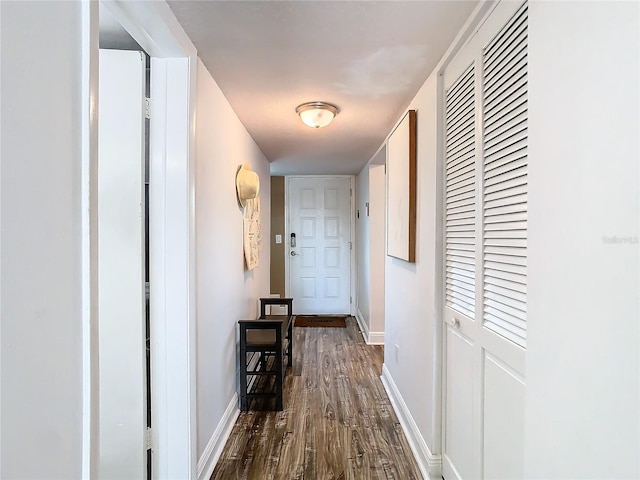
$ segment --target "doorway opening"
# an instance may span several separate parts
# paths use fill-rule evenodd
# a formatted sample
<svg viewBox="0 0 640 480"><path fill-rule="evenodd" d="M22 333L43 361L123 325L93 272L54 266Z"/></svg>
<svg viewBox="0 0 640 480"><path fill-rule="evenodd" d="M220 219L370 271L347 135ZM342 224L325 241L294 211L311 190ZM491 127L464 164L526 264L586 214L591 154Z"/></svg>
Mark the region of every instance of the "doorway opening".
<svg viewBox="0 0 640 480"><path fill-rule="evenodd" d="M84 173L89 181L85 185L85 195L93 207L83 229L85 240L89 245L97 245L97 195L98 170L95 138L98 134L98 118L92 111L92 100L98 97L98 39L104 12L110 13L119 28L129 34L150 57L151 94L154 119L149 126L149 187L140 204L148 204L148 226L143 223L143 229L150 240L148 247L149 310L150 380L152 407L150 418L154 428L150 433L146 428L148 414L142 415L141 429L146 436L145 448L150 442L153 453L152 478L195 478L197 469L196 421L195 416L195 298L194 219L191 200L194 182L194 137L195 105L194 98L197 61L196 51L172 13L167 4L154 2L129 2L118 0L102 0L95 3L82 4L86 32L83 38L87 114L85 118L85 150ZM87 316L84 337L85 358L91 360L85 380L84 403L84 430L83 471L92 477L98 473L99 458L98 357L99 334L97 317ZM98 297L98 249L93 247L89 274L93 275L88 294L93 299ZM147 323L145 281L147 270L144 262L141 270L143 326ZM141 357L145 357L146 334L142 340Z"/></svg>

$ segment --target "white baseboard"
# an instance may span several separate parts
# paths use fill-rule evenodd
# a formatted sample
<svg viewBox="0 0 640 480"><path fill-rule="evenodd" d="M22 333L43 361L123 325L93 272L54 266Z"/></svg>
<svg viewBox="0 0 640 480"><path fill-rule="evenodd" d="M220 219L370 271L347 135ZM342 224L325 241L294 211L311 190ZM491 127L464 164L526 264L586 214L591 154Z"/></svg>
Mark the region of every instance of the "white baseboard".
<svg viewBox="0 0 640 480"><path fill-rule="evenodd" d="M363 336L365 343L368 341L369 329L367 324L366 323L362 314L358 308L355 316L361 332Z"/></svg>
<svg viewBox="0 0 640 480"><path fill-rule="evenodd" d="M209 480L213 473L215 466L219 459L227 440L229 437L240 412L238 406L238 397L235 392L218 425L198 462L197 469L197 480Z"/></svg>
<svg viewBox="0 0 640 480"><path fill-rule="evenodd" d="M441 479L442 475L442 459L441 455L435 455L431 453L410 412L388 370L383 363L383 370L381 378L382 382L410 446L424 479Z"/></svg>
<svg viewBox="0 0 640 480"><path fill-rule="evenodd" d="M385 333L383 332L369 332L369 337L367 343L367 344L372 345L384 345L385 341Z"/></svg>
<svg viewBox="0 0 640 480"><path fill-rule="evenodd" d="M369 345L384 345L384 332L373 332L369 331L369 328L365 321L363 315L358 308L355 316L364 339L365 343Z"/></svg>

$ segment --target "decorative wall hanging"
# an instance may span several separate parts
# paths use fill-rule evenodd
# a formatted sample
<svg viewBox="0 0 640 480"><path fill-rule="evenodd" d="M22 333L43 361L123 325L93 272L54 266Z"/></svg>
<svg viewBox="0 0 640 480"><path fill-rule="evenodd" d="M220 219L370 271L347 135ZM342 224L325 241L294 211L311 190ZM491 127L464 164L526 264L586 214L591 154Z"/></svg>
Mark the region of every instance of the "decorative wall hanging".
<svg viewBox="0 0 640 480"><path fill-rule="evenodd" d="M238 201L243 210L243 244L244 256L247 269L252 270L259 265L259 253L262 247L260 208L259 191L260 187L259 182L259 177L256 172L251 171L248 165L242 165L239 169L236 175L236 190Z"/></svg>
<svg viewBox="0 0 640 480"><path fill-rule="evenodd" d="M259 177L257 173L251 171L248 164L242 164L240 167L236 175L236 190L240 206L244 208L247 200L254 199L258 196L260 187Z"/></svg>
<svg viewBox="0 0 640 480"><path fill-rule="evenodd" d="M391 256L410 262L415 262L416 224L416 172L417 166L416 151L417 147L416 110L409 110L405 115L387 140L386 158L387 164L387 255Z"/></svg>
<svg viewBox="0 0 640 480"><path fill-rule="evenodd" d="M243 231L244 255L247 268L249 270L256 268L259 264L259 253L262 248L261 226L260 207L260 199L258 197L246 201L247 205L244 212L243 225Z"/></svg>

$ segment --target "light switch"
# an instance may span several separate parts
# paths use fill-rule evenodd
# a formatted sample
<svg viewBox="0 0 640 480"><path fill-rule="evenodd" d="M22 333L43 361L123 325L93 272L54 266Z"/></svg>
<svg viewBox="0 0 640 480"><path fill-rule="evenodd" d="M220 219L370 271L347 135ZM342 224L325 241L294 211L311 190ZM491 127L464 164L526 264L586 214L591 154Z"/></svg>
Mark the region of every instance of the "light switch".
<svg viewBox="0 0 640 480"><path fill-rule="evenodd" d="M277 244L281 244L282 242L282 235L278 234L276 234L275 237L275 243Z"/></svg>

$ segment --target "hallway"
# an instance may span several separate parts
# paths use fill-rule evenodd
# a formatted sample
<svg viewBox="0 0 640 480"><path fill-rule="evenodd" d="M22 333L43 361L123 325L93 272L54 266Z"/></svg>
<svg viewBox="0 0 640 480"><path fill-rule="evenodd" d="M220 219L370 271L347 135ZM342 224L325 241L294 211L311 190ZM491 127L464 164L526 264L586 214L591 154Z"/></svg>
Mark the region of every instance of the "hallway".
<svg viewBox="0 0 640 480"><path fill-rule="evenodd" d="M287 374L285 386L285 409L281 412L242 412L237 421L211 478L260 480L273 479L372 479L421 479L418 467L382 384L380 377L383 360L383 347L365 345L354 318L349 318L346 328L295 328L293 369Z"/></svg>

